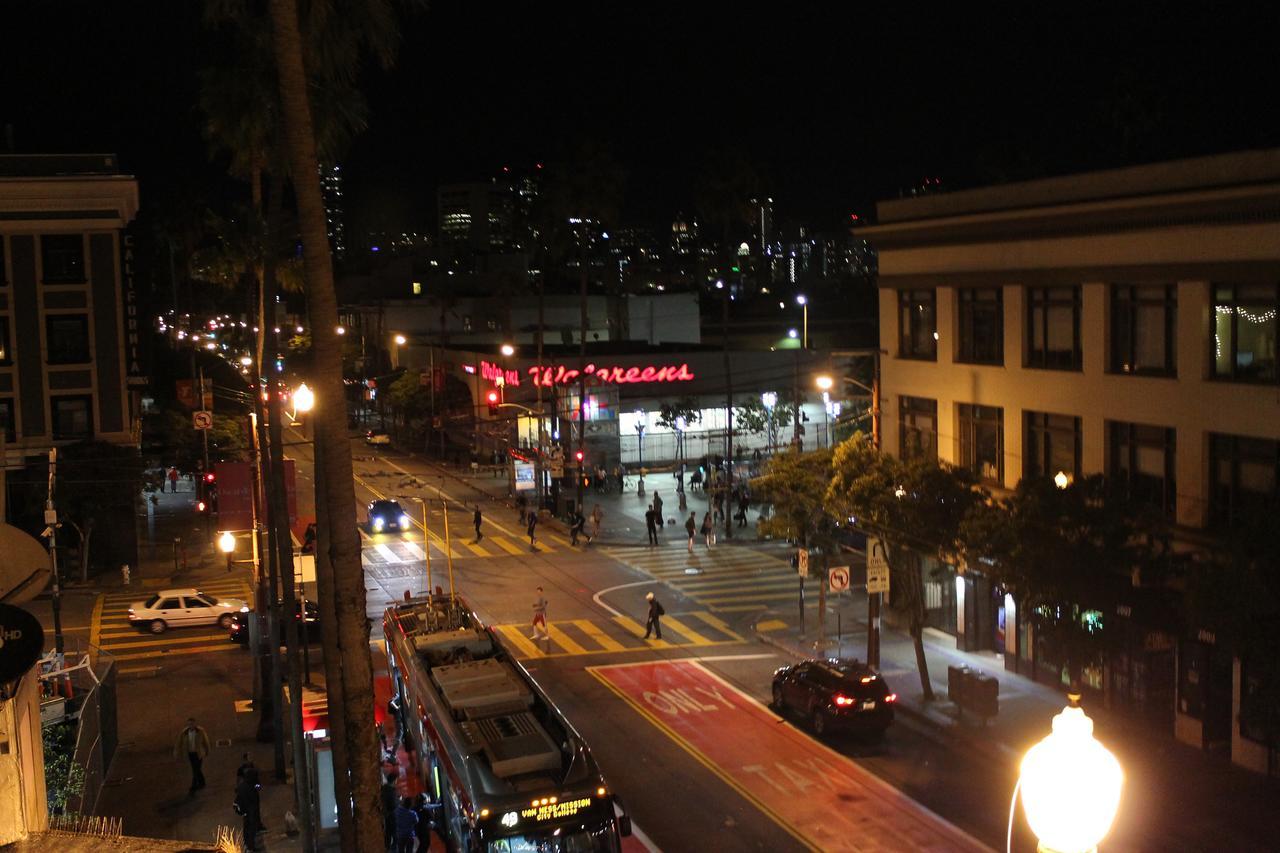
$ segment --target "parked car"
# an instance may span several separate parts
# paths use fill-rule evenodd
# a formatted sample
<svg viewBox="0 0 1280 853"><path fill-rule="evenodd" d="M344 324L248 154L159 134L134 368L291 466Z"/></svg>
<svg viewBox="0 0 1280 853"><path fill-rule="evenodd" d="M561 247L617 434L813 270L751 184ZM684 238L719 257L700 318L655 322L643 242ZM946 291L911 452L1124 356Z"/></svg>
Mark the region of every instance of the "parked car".
<svg viewBox="0 0 1280 853"><path fill-rule="evenodd" d="M797 664L779 668L774 675L772 685L773 706L780 712L796 711L805 716L815 734L823 735L833 730L842 729L882 734L892 722L897 695L890 690L883 677L870 666L855 659L811 659Z"/></svg>
<svg viewBox="0 0 1280 853"><path fill-rule="evenodd" d="M411 526L411 520L397 501L384 499L371 501L367 509L367 526L370 533L409 530Z"/></svg>
<svg viewBox="0 0 1280 853"><path fill-rule="evenodd" d="M128 618L131 624L145 628L156 634L163 633L167 628L206 625L217 625L224 628L229 627L235 615L248 607L245 601L232 598L219 598L194 588L179 588L159 591L146 600L133 603L128 610Z"/></svg>
<svg viewBox="0 0 1280 853"><path fill-rule="evenodd" d="M249 636L249 623L252 609L247 609L234 615L229 628L229 638L231 642L247 645ZM307 642L312 642L319 638L321 629L318 607L315 602L308 600L305 603ZM301 620L303 602L298 601L298 608L295 612L295 619ZM284 644L286 638L282 637L280 642Z"/></svg>
<svg viewBox="0 0 1280 853"><path fill-rule="evenodd" d="M391 445L391 438L389 434L382 430L369 430L365 436L365 443L370 446Z"/></svg>

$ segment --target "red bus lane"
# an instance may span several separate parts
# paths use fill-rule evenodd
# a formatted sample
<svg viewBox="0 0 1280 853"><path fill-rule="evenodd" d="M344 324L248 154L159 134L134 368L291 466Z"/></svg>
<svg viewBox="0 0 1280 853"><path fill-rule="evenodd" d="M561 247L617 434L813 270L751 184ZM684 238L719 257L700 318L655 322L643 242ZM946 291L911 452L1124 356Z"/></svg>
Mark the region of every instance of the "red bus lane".
<svg viewBox="0 0 1280 853"><path fill-rule="evenodd" d="M592 667L589 671L675 742L808 847L825 851L984 851L990 849L848 759L781 721L775 714L695 661L677 660Z"/></svg>

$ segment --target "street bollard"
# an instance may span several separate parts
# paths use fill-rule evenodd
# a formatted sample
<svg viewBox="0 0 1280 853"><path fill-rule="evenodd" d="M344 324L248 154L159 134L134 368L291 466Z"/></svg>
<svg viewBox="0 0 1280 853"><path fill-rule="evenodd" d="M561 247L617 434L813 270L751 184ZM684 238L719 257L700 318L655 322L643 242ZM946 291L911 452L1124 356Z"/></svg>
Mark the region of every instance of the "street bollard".
<svg viewBox="0 0 1280 853"><path fill-rule="evenodd" d="M130 585L130 577L131 573L130 566L126 563L121 566L120 573L121 571L122 584L126 587Z"/></svg>

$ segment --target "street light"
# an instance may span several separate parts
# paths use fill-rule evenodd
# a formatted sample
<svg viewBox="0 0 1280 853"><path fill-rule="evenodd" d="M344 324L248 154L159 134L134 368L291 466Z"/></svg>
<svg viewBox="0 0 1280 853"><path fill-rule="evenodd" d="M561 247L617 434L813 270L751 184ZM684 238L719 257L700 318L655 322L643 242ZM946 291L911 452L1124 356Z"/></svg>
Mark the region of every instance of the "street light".
<svg viewBox="0 0 1280 853"><path fill-rule="evenodd" d="M243 367L247 367L251 365L253 360L251 356L247 355L243 355L239 360Z"/></svg>
<svg viewBox="0 0 1280 853"><path fill-rule="evenodd" d="M803 315L803 327L802 348L808 350L808 322L807 318L808 312L808 304L807 297L800 293L796 298L797 304L802 305Z"/></svg>
<svg viewBox="0 0 1280 853"><path fill-rule="evenodd" d="M1064 490L1070 485L1071 479L1069 475L1064 471L1059 470L1056 474L1053 479L1057 488Z"/></svg>
<svg viewBox="0 0 1280 853"><path fill-rule="evenodd" d="M1055 853L1087 853L1094 850L1110 830L1118 809L1124 774L1115 756L1093 737L1093 722L1078 705L1079 694L1069 694L1070 704L1052 720L1052 733L1029 750L1021 762L1019 786L1028 822L1039 841L1039 850Z"/></svg>
<svg viewBox="0 0 1280 853"><path fill-rule="evenodd" d="M394 342L398 345L402 346L406 344L407 338L402 334L397 334L394 338Z"/></svg>
<svg viewBox="0 0 1280 853"><path fill-rule="evenodd" d="M294 403L296 413L305 413L309 412L313 409L315 401L315 397L313 392L304 381L295 391L292 396Z"/></svg>
<svg viewBox="0 0 1280 853"><path fill-rule="evenodd" d="M227 571L230 572L232 568L232 557L236 543L234 534L230 531L225 531L219 536L218 543L218 547L226 556L226 561Z"/></svg>
<svg viewBox="0 0 1280 853"><path fill-rule="evenodd" d="M510 357L514 355L515 349L513 345L509 344L502 344L501 351L502 355Z"/></svg>
<svg viewBox="0 0 1280 853"><path fill-rule="evenodd" d="M834 380L829 375L819 375L815 380L815 384L818 389L824 392L829 392L834 384Z"/></svg>
<svg viewBox="0 0 1280 853"><path fill-rule="evenodd" d="M638 465L641 471L641 482L643 479L643 442L644 432L646 428L647 413L644 409L638 408L635 411L636 419L635 427L638 437L638 443L637 447L638 455Z"/></svg>

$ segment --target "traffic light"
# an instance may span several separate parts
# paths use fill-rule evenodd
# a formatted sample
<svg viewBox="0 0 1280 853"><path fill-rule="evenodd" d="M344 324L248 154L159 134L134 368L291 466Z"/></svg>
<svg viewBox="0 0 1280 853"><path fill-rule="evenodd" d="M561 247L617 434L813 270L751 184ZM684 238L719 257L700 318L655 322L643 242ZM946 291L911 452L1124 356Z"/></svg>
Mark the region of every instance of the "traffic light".
<svg viewBox="0 0 1280 853"><path fill-rule="evenodd" d="M207 483L211 483L215 481L215 474L211 472L204 475L204 481Z"/></svg>
<svg viewBox="0 0 1280 853"><path fill-rule="evenodd" d="M574 455L577 462L581 464L584 459L584 452L581 450L577 450Z"/></svg>
<svg viewBox="0 0 1280 853"><path fill-rule="evenodd" d="M487 401L489 413L492 417L498 414L499 403L500 399L499 394L496 390L490 390L487 395Z"/></svg>

